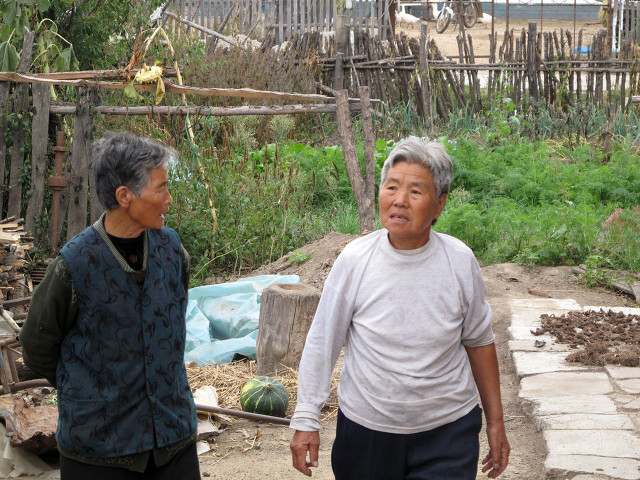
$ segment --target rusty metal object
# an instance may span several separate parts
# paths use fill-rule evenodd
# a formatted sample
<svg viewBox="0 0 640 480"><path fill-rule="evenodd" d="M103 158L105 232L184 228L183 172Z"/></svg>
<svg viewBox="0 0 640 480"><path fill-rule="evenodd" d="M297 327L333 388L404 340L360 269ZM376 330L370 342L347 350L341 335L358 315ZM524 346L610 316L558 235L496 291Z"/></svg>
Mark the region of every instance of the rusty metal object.
<svg viewBox="0 0 640 480"><path fill-rule="evenodd" d="M201 411L232 416L270 423L285 425L290 425L290 419L259 414L231 409L229 409L200 404L196 404L196 410Z"/></svg>
<svg viewBox="0 0 640 480"><path fill-rule="evenodd" d="M57 145L51 148L55 153L55 158L54 175L48 178L48 184L53 191L51 212L50 221L49 239L51 247L54 252L57 250L57 245L59 237L59 217L62 194L62 190L68 186L68 180L62 176L63 162L64 154L68 152L68 148L64 147L64 133L61 131L57 131Z"/></svg>

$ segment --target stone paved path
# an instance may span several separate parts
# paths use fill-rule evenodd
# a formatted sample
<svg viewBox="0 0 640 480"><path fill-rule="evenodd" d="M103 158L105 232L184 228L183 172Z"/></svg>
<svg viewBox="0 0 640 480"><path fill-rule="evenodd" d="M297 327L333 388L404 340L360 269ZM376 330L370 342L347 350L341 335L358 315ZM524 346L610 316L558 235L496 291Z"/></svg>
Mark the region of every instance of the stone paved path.
<svg viewBox="0 0 640 480"><path fill-rule="evenodd" d="M545 469L549 478L581 480L621 479L640 480L640 367L622 367L618 366L592 367L566 362L565 357L572 351L568 345L556 343L555 337L548 335L534 336L531 332L541 326L540 314L562 315L572 310L600 310L598 306L582 306L571 300L545 299L514 299L511 303L512 316L509 347L520 383L519 397L525 411L543 432L547 450ZM640 308L612 308L615 311L640 315Z"/></svg>

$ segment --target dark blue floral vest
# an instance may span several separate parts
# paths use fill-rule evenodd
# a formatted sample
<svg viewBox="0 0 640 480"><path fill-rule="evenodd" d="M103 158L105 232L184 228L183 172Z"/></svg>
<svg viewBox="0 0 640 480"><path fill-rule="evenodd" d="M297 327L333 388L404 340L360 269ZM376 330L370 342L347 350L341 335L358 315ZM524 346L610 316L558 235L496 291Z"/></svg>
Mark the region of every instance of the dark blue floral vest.
<svg viewBox="0 0 640 480"><path fill-rule="evenodd" d="M62 450L87 457L109 458L138 453L164 447L189 437L196 431L197 423L195 407L184 365L186 293L181 278L182 273L181 246L177 235L172 229L148 230L148 260L144 282L140 285L123 269L97 230L89 227L69 241L60 252L67 264L72 277L78 308L78 316L75 324L62 340L57 371L59 418L56 438Z"/></svg>

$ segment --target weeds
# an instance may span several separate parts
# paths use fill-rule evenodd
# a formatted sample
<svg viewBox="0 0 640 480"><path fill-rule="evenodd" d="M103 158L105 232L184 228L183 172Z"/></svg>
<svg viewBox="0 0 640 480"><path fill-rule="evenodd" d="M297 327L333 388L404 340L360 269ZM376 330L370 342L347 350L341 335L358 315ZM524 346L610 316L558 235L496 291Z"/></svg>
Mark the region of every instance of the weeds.
<svg viewBox="0 0 640 480"><path fill-rule="evenodd" d="M287 260L287 263L292 263L298 265L312 258L313 254L316 250L309 252L304 252L297 250L291 254Z"/></svg>

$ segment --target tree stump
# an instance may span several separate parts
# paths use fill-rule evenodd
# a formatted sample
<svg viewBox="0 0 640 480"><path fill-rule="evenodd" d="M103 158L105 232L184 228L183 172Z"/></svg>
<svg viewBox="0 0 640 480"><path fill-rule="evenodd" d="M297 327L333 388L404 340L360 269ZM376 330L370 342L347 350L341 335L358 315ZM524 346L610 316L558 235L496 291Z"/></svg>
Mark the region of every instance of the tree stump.
<svg viewBox="0 0 640 480"><path fill-rule="evenodd" d="M259 316L259 326L256 344L256 355L259 375L272 375L278 370L284 367L298 368L306 337L314 316L320 297L320 291L314 287L302 284L276 284L268 287L262 292Z"/></svg>

